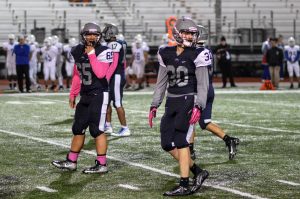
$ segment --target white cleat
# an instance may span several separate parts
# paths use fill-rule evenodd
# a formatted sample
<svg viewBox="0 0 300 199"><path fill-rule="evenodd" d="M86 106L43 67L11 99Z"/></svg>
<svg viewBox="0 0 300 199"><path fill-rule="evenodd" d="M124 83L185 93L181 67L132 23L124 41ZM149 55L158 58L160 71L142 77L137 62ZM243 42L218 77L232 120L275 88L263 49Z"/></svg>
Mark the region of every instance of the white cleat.
<svg viewBox="0 0 300 199"><path fill-rule="evenodd" d="M113 133L111 134L112 136L121 137L126 137L131 135L131 133L128 127L124 128L121 128L117 133Z"/></svg>
<svg viewBox="0 0 300 199"><path fill-rule="evenodd" d="M113 133L113 129L111 125L109 125L109 126L105 124L105 129L104 130L105 134L112 134Z"/></svg>

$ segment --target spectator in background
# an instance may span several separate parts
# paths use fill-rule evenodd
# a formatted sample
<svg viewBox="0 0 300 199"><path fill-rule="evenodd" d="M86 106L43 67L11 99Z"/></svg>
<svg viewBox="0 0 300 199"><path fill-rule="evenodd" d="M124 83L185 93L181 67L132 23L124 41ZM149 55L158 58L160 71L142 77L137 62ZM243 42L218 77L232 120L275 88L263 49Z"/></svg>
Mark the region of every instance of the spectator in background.
<svg viewBox="0 0 300 199"><path fill-rule="evenodd" d="M25 43L25 38L22 34L22 36L19 36L19 44L15 45L14 50L15 55L16 53L16 67L18 82L19 91L22 93L24 92L23 89L23 77L25 74L26 86L26 92L31 92L30 86L29 67L29 61L31 56L30 51L30 47L29 45Z"/></svg>
<svg viewBox="0 0 300 199"><path fill-rule="evenodd" d="M278 40L277 44L278 48L280 48L283 52L284 50L284 45L285 47L283 40L283 36L281 35L278 36ZM283 61L280 66L280 80L284 80L284 61Z"/></svg>
<svg viewBox="0 0 300 199"><path fill-rule="evenodd" d="M7 75L9 82L9 86L11 90L14 89L16 89L16 83L17 79L16 72L16 58L14 52L14 48L17 43L16 41L15 43L15 35L13 34L9 34L8 37L8 42L4 42L3 44L3 48L6 52L6 61Z"/></svg>
<svg viewBox="0 0 300 199"><path fill-rule="evenodd" d="M262 66L263 70L262 80L265 81L265 80L269 80L271 79L269 71L269 69L266 59L266 54L268 50L269 48L270 50L270 42L268 37L267 40L264 42L263 42L261 50L262 50L262 54L263 54L261 66Z"/></svg>
<svg viewBox="0 0 300 199"><path fill-rule="evenodd" d="M268 65L272 83L275 87L277 90L279 86L280 74L280 65L283 61L283 52L278 46L277 48L277 43L278 39L276 38L270 38L271 47L268 51L267 49L266 60Z"/></svg>
<svg viewBox="0 0 300 199"><path fill-rule="evenodd" d="M226 42L226 39L223 35L220 40L220 44L216 47L215 51L217 58L217 62L222 74L222 78L223 84L222 88L225 88L227 83L227 78L229 78L231 86L232 87L236 87L235 83L234 82L232 71L231 60L231 55L229 51L229 46Z"/></svg>

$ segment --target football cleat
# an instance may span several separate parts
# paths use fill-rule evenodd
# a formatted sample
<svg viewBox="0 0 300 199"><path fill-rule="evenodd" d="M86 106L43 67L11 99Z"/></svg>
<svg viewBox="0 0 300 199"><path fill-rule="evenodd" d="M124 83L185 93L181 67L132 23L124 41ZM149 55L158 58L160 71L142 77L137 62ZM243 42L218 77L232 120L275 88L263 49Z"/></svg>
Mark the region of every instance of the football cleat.
<svg viewBox="0 0 300 199"><path fill-rule="evenodd" d="M208 171L204 170L202 170L199 174L194 176L194 180L191 190L192 194L193 193L197 192L201 187L203 183L209 175Z"/></svg>
<svg viewBox="0 0 300 199"><path fill-rule="evenodd" d="M240 142L238 138L230 137L228 141L226 143L227 148L228 146L229 154L229 158L230 160L234 159L235 156L237 152L237 145L239 145L239 141Z"/></svg>
<svg viewBox="0 0 300 199"><path fill-rule="evenodd" d="M65 170L74 171L77 169L77 163L75 162L73 162L67 159L68 160L64 160L62 161L56 160L52 161L52 165L53 165L58 168L61 169Z"/></svg>
<svg viewBox="0 0 300 199"><path fill-rule="evenodd" d="M105 134L112 134L113 133L113 129L111 125L109 125L105 124L105 129L104 130Z"/></svg>
<svg viewBox="0 0 300 199"><path fill-rule="evenodd" d="M174 188L170 191L165 192L163 195L164 196L184 196L192 194L192 193L189 187L178 186Z"/></svg>
<svg viewBox="0 0 300 199"><path fill-rule="evenodd" d="M118 137L124 137L132 135L131 134L131 133L128 127L124 128L122 127L117 133L113 133L110 135Z"/></svg>
<svg viewBox="0 0 300 199"><path fill-rule="evenodd" d="M99 173L99 174L103 173L107 173L108 171L108 169L106 165L101 165L99 161L95 160L95 166L93 166L89 168L84 169L82 172L82 173L87 174L92 174Z"/></svg>

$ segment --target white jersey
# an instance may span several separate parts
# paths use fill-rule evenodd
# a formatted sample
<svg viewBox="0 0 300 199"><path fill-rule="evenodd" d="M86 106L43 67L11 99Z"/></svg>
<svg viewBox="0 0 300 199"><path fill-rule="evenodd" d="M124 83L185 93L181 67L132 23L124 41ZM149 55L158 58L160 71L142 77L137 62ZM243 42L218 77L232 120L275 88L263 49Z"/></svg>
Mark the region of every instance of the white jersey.
<svg viewBox="0 0 300 199"><path fill-rule="evenodd" d="M37 64L38 60L37 57L37 53L40 52L40 47L39 49L38 44L39 43L35 42L31 44L30 45L30 49L31 55L30 64Z"/></svg>
<svg viewBox="0 0 300 199"><path fill-rule="evenodd" d="M66 63L69 63L74 64L75 62L75 61L71 53L72 46L71 48L69 45L65 45L63 48L63 52L65 53L66 57Z"/></svg>
<svg viewBox="0 0 300 199"><path fill-rule="evenodd" d="M149 52L150 49L147 43L146 42L142 42L142 46L141 44L143 50L146 52ZM134 41L132 44L132 52L136 50L134 49L137 49L136 44Z"/></svg>
<svg viewBox="0 0 300 199"><path fill-rule="evenodd" d="M10 42L5 42L4 44L3 42L3 47L6 52L6 63L7 67L9 65L16 65L16 57L14 51L15 44L16 45L19 43L15 42L12 44L8 43Z"/></svg>
<svg viewBox="0 0 300 199"><path fill-rule="evenodd" d="M143 62L145 61L144 52L143 48L137 48L133 51L132 52L134 56L134 58L133 62L139 62L137 63Z"/></svg>
<svg viewBox="0 0 300 199"><path fill-rule="evenodd" d="M296 45L292 47L288 45L284 47L284 51L285 59L289 62L287 63L291 62L290 63L298 62L300 57L300 49L298 45Z"/></svg>
<svg viewBox="0 0 300 199"><path fill-rule="evenodd" d="M48 48L44 46L41 50L44 62L44 67L53 66L55 66L58 52L58 50L55 46L51 46Z"/></svg>
<svg viewBox="0 0 300 199"><path fill-rule="evenodd" d="M57 58L56 62L57 60L57 65L58 63L62 63L63 59L62 55L63 49L63 44L59 42L53 45L54 46L57 48L58 51Z"/></svg>

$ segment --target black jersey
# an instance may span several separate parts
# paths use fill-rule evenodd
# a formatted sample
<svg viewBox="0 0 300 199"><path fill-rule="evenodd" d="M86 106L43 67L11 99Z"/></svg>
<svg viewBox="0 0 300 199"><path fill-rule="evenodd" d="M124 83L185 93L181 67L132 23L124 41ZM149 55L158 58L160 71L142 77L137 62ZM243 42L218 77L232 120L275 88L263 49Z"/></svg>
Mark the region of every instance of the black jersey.
<svg viewBox="0 0 300 199"><path fill-rule="evenodd" d="M176 54L176 46L170 46L172 47L167 46L159 49L158 55L158 59L160 63L161 67L167 67L168 81L169 86L167 91L172 94L184 94L193 93L197 92L197 81L195 73L196 67L207 66L203 63L203 56L206 56L202 52L204 49L187 48L179 55Z"/></svg>
<svg viewBox="0 0 300 199"><path fill-rule="evenodd" d="M115 74L124 74L125 70L124 63L125 65L126 53L127 43L124 41L118 40L116 41L110 42L106 45L114 52L115 52L119 53L119 57L118 64L114 73Z"/></svg>
<svg viewBox="0 0 300 199"><path fill-rule="evenodd" d="M90 95L97 94L100 92L108 91L108 83L106 79L106 78L99 79L95 74L92 69L88 56L85 52L85 47L82 43L72 48L71 53L74 58L76 66L80 76L81 82L81 86L80 95ZM95 47L95 53L97 57L98 60L105 63L111 63L112 61L112 52L108 47L99 45Z"/></svg>

